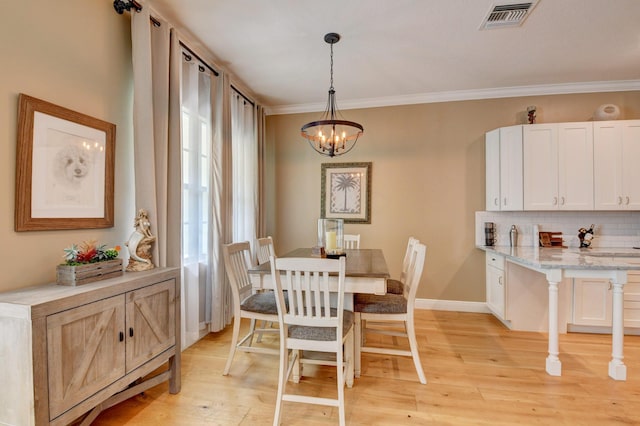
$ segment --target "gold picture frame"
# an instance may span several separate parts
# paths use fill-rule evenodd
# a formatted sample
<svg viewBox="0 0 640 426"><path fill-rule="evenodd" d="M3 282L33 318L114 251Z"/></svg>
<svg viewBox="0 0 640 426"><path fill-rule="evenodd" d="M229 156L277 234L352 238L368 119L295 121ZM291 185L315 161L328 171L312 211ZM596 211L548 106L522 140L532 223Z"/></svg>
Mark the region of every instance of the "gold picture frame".
<svg viewBox="0 0 640 426"><path fill-rule="evenodd" d="M352 223L367 224L371 223L371 186L372 162L355 162L353 163L322 163L321 168L321 218L329 218L343 219L345 223Z"/></svg>
<svg viewBox="0 0 640 426"><path fill-rule="evenodd" d="M114 227L114 201L115 125L21 93L18 102L18 122L16 164L15 231L27 231L105 228Z"/></svg>

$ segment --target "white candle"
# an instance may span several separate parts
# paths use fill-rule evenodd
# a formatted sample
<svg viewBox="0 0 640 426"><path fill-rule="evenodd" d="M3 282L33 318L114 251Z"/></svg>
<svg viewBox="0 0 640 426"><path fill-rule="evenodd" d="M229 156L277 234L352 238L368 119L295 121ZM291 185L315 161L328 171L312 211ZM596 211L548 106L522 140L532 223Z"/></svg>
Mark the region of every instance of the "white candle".
<svg viewBox="0 0 640 426"><path fill-rule="evenodd" d="M325 249L328 250L335 250L337 246L336 245L336 232L334 231L328 231L326 232L325 241L326 246Z"/></svg>

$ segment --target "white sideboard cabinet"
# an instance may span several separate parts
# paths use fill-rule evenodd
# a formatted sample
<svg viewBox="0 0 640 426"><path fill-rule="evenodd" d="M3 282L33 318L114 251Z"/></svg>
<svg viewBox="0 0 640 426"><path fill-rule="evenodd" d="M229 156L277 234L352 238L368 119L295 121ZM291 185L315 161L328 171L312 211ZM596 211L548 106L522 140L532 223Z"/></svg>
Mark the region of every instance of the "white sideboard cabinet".
<svg viewBox="0 0 640 426"><path fill-rule="evenodd" d="M490 211L518 211L523 209L523 175L522 126L518 125L496 129L487 133L485 138L486 182L486 209Z"/></svg>
<svg viewBox="0 0 640 426"><path fill-rule="evenodd" d="M180 284L178 268L160 268L143 272L128 272L119 277L75 287L52 284L27 288L0 294L0 352L3 361L0 365L0 424L21 426L32 425L67 425L81 418L84 424L90 424L100 411L158 384L168 380L170 393L180 392Z"/></svg>

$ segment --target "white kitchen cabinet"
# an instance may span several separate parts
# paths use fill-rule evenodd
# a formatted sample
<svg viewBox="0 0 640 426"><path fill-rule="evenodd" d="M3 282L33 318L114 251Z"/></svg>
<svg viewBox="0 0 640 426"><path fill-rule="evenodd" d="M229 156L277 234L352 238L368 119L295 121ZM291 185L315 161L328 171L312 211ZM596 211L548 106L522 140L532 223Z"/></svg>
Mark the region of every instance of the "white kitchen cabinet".
<svg viewBox="0 0 640 426"><path fill-rule="evenodd" d="M506 320L505 314L506 310L506 286L505 261L505 257L488 252L486 254L486 299L487 305L494 315L504 321Z"/></svg>
<svg viewBox="0 0 640 426"><path fill-rule="evenodd" d="M606 327L610 330L612 323L612 296L611 285L607 280L599 279L574 279L573 296L573 324L581 326ZM624 286L624 328L640 328L640 273L634 272L628 272L628 282Z"/></svg>
<svg viewBox="0 0 640 426"><path fill-rule="evenodd" d="M523 164L524 210L593 210L593 126L591 122L575 123L538 124L523 126Z"/></svg>
<svg viewBox="0 0 640 426"><path fill-rule="evenodd" d="M640 157L640 120L627 120L623 121L610 121L594 122L594 202L596 210L640 210L640 168L638 164Z"/></svg>
<svg viewBox="0 0 640 426"><path fill-rule="evenodd" d="M180 389L180 286L178 268L163 268L149 271L129 273L119 277L75 287L52 284L28 288L0 294L0 354L13 354L0 365L0 383L13 391L0 393L0 424L15 425L67 425L82 417L83 425L90 424L103 408L124 400L164 381L169 381L169 391L176 394ZM140 380L151 373L155 375Z"/></svg>
<svg viewBox="0 0 640 426"><path fill-rule="evenodd" d="M490 211L517 211L523 209L523 180L522 159L523 155L522 146L522 125L499 128L487 133L485 137L486 175L486 209Z"/></svg>

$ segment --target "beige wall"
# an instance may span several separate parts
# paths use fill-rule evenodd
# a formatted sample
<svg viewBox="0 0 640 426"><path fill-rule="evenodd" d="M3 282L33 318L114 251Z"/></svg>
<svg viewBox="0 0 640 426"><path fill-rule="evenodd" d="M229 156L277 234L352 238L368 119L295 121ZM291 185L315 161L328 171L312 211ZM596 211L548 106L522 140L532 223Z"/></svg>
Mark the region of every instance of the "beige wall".
<svg viewBox="0 0 640 426"><path fill-rule="evenodd" d="M426 104L343 111L345 118L363 124L366 132L353 151L343 157L331 159L316 154L299 135L300 126L317 118L319 113L268 116L267 123L269 148L274 158L273 168L268 172L269 201L268 232L274 237L277 251L282 253L300 246L309 246L315 243L315 230L320 211L320 170L322 162L372 162L372 223L367 225L344 225L347 233L361 233L361 247L383 248L392 276L398 276L408 237L413 235L428 245L425 271L418 298L469 301L484 301L484 253L474 248L474 211L484 210L484 133L490 129L526 122L526 106L537 105L539 122L588 121L598 106L605 103L613 103L621 106L621 119L640 118L640 92L545 96Z"/></svg>
<svg viewBox="0 0 640 426"><path fill-rule="evenodd" d="M3 1L0 17L0 56L2 60L0 79L0 198L0 291L55 281L55 266L62 261L63 248L92 238L109 245L123 244L132 230L134 210L132 188L132 101L129 16L116 14L110 0L69 0L61 1L41 0ZM14 208L17 102L19 93L24 93L79 112L116 124L115 228L102 230L43 231L18 233L14 231Z"/></svg>

